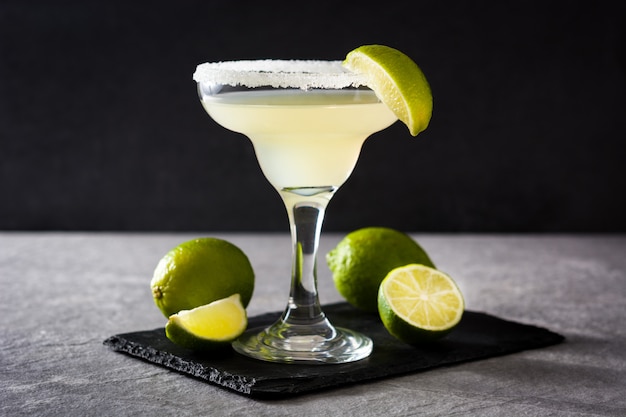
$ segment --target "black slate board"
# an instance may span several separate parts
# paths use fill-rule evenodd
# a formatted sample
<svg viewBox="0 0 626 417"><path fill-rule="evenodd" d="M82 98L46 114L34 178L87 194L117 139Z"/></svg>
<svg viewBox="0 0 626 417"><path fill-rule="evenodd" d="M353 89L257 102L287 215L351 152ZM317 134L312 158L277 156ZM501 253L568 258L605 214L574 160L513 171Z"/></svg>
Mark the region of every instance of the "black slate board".
<svg viewBox="0 0 626 417"><path fill-rule="evenodd" d="M377 315L365 313L355 309L345 302L324 306L324 311L334 325L361 331L374 339L374 349L369 358L346 364L316 365L284 364L264 362L239 355L229 348L203 356L175 345L167 339L163 328L116 335L105 340L104 344L113 349L200 379L247 396L262 398L281 398L303 393L414 372L517 352L524 350L544 347L562 342L564 337L546 329L501 319L484 313L466 311L460 324L445 338L431 344L422 346L413 346L400 342L388 334ZM271 324L281 315L277 312L249 318L249 328Z"/></svg>

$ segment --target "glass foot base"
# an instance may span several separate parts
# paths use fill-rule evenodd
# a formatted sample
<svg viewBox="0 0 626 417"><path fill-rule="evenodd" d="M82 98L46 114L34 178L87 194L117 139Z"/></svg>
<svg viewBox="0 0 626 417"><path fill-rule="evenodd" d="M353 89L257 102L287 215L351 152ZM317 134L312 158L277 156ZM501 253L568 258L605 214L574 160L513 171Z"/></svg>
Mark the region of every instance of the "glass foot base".
<svg viewBox="0 0 626 417"><path fill-rule="evenodd" d="M237 339L232 345L237 352L246 356L270 362L310 364L335 364L351 362L363 359L369 356L373 348L373 343L370 338L358 332L344 328L326 327L331 332L327 334L308 334L304 332L298 332L297 326L289 326L285 328L275 325L264 330L256 329L249 330Z"/></svg>

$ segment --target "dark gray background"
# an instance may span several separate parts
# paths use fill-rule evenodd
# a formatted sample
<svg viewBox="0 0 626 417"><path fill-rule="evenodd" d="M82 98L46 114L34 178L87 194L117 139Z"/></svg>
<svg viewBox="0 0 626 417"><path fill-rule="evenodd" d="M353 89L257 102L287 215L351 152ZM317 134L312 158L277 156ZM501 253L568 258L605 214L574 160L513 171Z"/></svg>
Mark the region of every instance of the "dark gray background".
<svg viewBox="0 0 626 417"><path fill-rule="evenodd" d="M431 82L435 103L433 119L428 131L413 139L400 122L368 139L354 174L330 203L324 229L347 230L370 225L386 225L407 231L442 232L626 232L624 145L626 121L626 8L621 1L412 1L371 4L334 1L297 2L185 1L44 1L0 0L0 230L216 230L287 231L286 215L280 199L261 174L248 139L217 126L201 109L191 77L197 63L216 60L266 58L342 59L348 51L362 44L382 43L402 50L417 61Z"/></svg>

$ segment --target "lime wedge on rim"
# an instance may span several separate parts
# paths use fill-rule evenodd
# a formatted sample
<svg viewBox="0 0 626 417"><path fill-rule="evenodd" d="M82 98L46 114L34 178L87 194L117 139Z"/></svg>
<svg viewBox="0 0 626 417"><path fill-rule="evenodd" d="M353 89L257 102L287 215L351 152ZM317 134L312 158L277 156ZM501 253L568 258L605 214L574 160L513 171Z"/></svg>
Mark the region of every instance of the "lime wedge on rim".
<svg viewBox="0 0 626 417"><path fill-rule="evenodd" d="M452 278L445 273L421 264L411 264L391 270L380 285L378 297L378 306L381 319L386 329L395 337L405 342L413 344L435 340L449 333L461 320L464 310L464 300L460 290Z"/></svg>
<svg viewBox="0 0 626 417"><path fill-rule="evenodd" d="M179 345L196 351L217 349L228 345L245 331L247 326L247 316L239 294L235 294L229 297L189 310L184 310L170 316L165 329L167 337L173 342Z"/></svg>
<svg viewBox="0 0 626 417"><path fill-rule="evenodd" d="M432 114L433 100L430 86L423 72L411 58L396 49L382 45L365 45L357 48L348 53L343 63L344 67L353 72L364 75L367 80L367 84L400 120L407 125L411 134L416 136L428 127Z"/></svg>

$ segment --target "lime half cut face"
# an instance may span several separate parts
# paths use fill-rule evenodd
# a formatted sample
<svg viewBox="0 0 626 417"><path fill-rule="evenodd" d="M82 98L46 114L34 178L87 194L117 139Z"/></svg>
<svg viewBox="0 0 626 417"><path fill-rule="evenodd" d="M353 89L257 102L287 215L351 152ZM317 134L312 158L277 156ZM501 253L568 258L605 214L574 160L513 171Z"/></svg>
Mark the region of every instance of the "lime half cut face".
<svg viewBox="0 0 626 417"><path fill-rule="evenodd" d="M383 280L379 289L378 302L379 313L384 325L393 336L408 343L416 343L435 340L449 333L460 321L463 315L465 306L463 297L460 290L453 279L445 273L424 265L412 264L392 270Z"/></svg>

